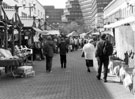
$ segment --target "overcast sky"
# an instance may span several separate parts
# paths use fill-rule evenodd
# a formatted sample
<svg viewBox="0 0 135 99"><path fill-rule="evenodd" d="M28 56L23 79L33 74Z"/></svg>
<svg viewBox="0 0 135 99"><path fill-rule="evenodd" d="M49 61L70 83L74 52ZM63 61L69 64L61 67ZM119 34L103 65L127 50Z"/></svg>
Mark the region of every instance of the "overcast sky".
<svg viewBox="0 0 135 99"><path fill-rule="evenodd" d="M56 9L57 8L65 8L65 2L68 0L37 0L43 5L54 5Z"/></svg>

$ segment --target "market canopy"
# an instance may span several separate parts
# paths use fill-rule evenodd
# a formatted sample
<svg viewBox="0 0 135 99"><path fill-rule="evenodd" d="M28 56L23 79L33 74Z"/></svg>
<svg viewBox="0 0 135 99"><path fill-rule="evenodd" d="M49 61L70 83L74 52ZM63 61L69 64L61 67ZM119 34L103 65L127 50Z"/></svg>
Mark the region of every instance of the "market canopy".
<svg viewBox="0 0 135 99"><path fill-rule="evenodd" d="M58 30L48 30L47 33L48 31L47 35L60 35L60 31Z"/></svg>
<svg viewBox="0 0 135 99"><path fill-rule="evenodd" d="M69 37L79 36L79 35L76 31L74 31L70 33L66 36Z"/></svg>
<svg viewBox="0 0 135 99"><path fill-rule="evenodd" d="M88 34L86 33L81 33L80 36L82 38L83 38Z"/></svg>
<svg viewBox="0 0 135 99"><path fill-rule="evenodd" d="M95 32L91 33L91 35L100 35L100 33L98 32Z"/></svg>
<svg viewBox="0 0 135 99"><path fill-rule="evenodd" d="M111 31L103 31L102 34L111 34L109 35L114 36L113 32Z"/></svg>

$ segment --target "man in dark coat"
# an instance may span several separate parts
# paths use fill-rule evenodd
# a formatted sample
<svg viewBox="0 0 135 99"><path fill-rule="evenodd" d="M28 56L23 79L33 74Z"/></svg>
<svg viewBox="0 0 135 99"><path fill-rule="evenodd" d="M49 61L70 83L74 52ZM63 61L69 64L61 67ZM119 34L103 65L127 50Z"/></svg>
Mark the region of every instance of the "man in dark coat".
<svg viewBox="0 0 135 99"><path fill-rule="evenodd" d="M61 68L66 68L67 59L66 58L66 54L68 51L68 45L64 38L61 38L61 40L58 46L60 50L60 56Z"/></svg>
<svg viewBox="0 0 135 99"><path fill-rule="evenodd" d="M55 45L53 41L52 40L51 36L48 36L47 39L47 41L45 42L43 50L44 50L44 53L46 57L46 72L51 72L52 66L52 61L55 49Z"/></svg>
<svg viewBox="0 0 135 99"><path fill-rule="evenodd" d="M101 37L100 41L97 43L97 46L95 55L97 59L98 65L98 72L97 76L96 76L99 81L101 78L102 65L104 65L104 78L103 78L105 83L106 81L107 83L107 75L108 71L109 57L112 53L113 49L113 47L112 47L108 50L107 49L107 53L108 53L108 52L110 53L109 54L106 54L104 54L103 50L105 46L106 43L108 46L112 46L110 42L107 40L106 39L106 34L102 34ZM112 51L110 52L109 51Z"/></svg>

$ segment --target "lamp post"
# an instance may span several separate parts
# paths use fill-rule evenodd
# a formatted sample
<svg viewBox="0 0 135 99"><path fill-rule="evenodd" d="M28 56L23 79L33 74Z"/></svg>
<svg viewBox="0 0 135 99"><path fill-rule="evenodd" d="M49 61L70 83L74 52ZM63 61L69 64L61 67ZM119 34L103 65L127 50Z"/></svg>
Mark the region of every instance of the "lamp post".
<svg viewBox="0 0 135 99"><path fill-rule="evenodd" d="M29 13L30 13L29 16L31 19L31 13L33 8L35 8L36 4L34 2L33 5L29 4L29 7L26 7L25 3L24 5L23 3L24 10L25 8L29 8Z"/></svg>
<svg viewBox="0 0 135 99"><path fill-rule="evenodd" d="M47 29L47 23L49 16L47 14L45 17L44 28L46 31Z"/></svg>
<svg viewBox="0 0 135 99"><path fill-rule="evenodd" d="M133 0L126 0L124 1L128 4L126 5L131 8L132 14L135 6L135 1Z"/></svg>

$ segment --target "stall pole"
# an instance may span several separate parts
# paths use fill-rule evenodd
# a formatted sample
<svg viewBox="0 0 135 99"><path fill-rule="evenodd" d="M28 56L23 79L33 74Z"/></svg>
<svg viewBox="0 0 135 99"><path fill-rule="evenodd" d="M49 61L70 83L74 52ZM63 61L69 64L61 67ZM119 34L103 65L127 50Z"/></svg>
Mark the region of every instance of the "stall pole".
<svg viewBox="0 0 135 99"><path fill-rule="evenodd" d="M6 28L4 28L5 36L5 49L9 48L8 47L8 34L7 27L7 23L4 27Z"/></svg>
<svg viewBox="0 0 135 99"><path fill-rule="evenodd" d="M2 20L2 1L4 0L0 0L0 20Z"/></svg>
<svg viewBox="0 0 135 99"><path fill-rule="evenodd" d="M17 19L19 19L18 11L19 7L20 6L15 5L15 22L18 22ZM19 25L18 29L19 35L19 46L21 46L21 27ZM19 23L16 24L18 25Z"/></svg>
<svg viewBox="0 0 135 99"><path fill-rule="evenodd" d="M14 54L14 27L12 26L11 30L12 28L12 47L11 50L12 48L11 52L13 56Z"/></svg>

